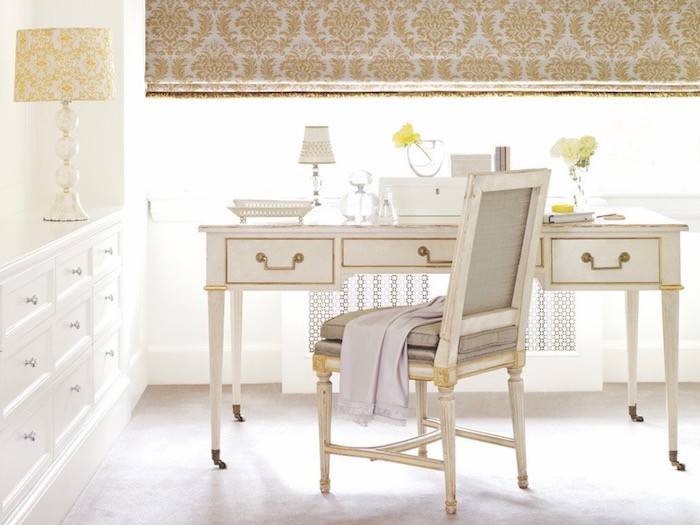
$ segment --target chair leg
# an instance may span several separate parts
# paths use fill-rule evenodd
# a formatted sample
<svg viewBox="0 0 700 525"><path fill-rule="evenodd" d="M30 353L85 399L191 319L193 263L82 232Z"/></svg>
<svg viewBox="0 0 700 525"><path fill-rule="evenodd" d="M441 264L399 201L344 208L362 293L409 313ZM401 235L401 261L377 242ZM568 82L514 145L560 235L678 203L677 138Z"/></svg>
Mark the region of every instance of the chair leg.
<svg viewBox="0 0 700 525"><path fill-rule="evenodd" d="M417 425L418 436L426 433L426 427L424 424L424 420L427 416L426 402L427 400L427 381L415 380L415 389ZM427 457L427 445L421 445L418 449L418 455L422 457Z"/></svg>
<svg viewBox="0 0 700 525"><path fill-rule="evenodd" d="M518 473L518 483L519 487L524 489L528 487L528 482L526 460L524 417L524 384L521 376L522 368L508 369L509 376L508 385L511 410L516 458Z"/></svg>
<svg viewBox="0 0 700 525"><path fill-rule="evenodd" d="M318 417L319 431L320 472L320 489L322 493L328 493L330 489L329 469L330 465L330 455L326 450L326 445L330 443L331 428L332 384L330 380L331 372L317 372L318 381L317 386Z"/></svg>
<svg viewBox="0 0 700 525"><path fill-rule="evenodd" d="M453 391L453 387L444 388L440 386L439 390L441 430L443 454L446 496L445 503L445 509L448 514L456 514L456 479L455 456L455 400Z"/></svg>

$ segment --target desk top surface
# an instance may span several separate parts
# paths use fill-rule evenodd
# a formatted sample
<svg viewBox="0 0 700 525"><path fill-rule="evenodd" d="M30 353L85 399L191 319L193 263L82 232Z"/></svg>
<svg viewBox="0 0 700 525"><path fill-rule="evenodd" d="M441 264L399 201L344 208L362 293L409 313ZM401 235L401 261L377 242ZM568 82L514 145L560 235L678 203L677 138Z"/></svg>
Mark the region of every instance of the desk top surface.
<svg viewBox="0 0 700 525"><path fill-rule="evenodd" d="M343 223L341 216L328 213L317 218L305 219L305 225L294 222L283 222L273 219L258 219L255 223L239 224L200 225L199 231L206 233L242 233L283 232L291 234L317 232L357 233L408 232L450 232L456 230L457 224L419 224L419 223L387 225ZM688 231L687 225L646 209L628 207L630 208L603 208L596 211L598 216L616 213L625 216L622 220L609 220L603 217L597 218L593 221L552 224L542 224L541 233L557 233L589 231L593 229L601 229L619 232L626 230L653 229L659 231Z"/></svg>

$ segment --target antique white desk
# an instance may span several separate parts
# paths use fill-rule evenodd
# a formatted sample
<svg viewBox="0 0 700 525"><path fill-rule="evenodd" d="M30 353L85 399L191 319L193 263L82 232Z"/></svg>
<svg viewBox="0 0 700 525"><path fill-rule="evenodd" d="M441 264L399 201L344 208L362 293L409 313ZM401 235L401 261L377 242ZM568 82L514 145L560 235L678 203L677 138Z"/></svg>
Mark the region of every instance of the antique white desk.
<svg viewBox="0 0 700 525"><path fill-rule="evenodd" d="M221 469L227 466L220 458L220 433L222 390L223 337L225 293L229 291L232 336L233 410L236 419L242 422L240 390L242 295L243 290L339 290L347 277L359 273L449 273L456 229L454 225L278 225L204 225L198 231L206 233L206 290L208 294L212 459ZM625 215L625 220L597 219L593 222L543 225L535 275L545 290L622 290L626 292L626 312L629 377L628 382L628 403L630 417L637 422L643 420L636 412L637 385L638 303L639 290L661 290L669 452L670 463L681 471L685 466L678 461L677 443L678 349L679 292L682 288L680 277L680 232L689 230L687 226L639 207L614 210Z"/></svg>

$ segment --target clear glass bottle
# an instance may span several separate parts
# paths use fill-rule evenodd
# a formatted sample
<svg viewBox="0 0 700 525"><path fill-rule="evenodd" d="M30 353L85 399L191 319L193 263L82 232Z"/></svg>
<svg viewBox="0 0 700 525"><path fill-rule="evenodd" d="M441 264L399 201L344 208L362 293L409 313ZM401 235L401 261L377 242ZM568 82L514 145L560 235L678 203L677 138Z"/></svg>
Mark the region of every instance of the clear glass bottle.
<svg viewBox="0 0 700 525"><path fill-rule="evenodd" d="M393 196L392 192L388 190L384 190L379 207L377 222L379 224L385 225L396 224L398 220L397 213L393 203Z"/></svg>
<svg viewBox="0 0 700 525"><path fill-rule="evenodd" d="M350 184L356 188L356 191L347 193L341 200L339 206L340 212L350 221L357 223L375 222L378 204L378 197L373 193L365 191L364 187L372 182L372 176L368 171L353 171L349 178Z"/></svg>

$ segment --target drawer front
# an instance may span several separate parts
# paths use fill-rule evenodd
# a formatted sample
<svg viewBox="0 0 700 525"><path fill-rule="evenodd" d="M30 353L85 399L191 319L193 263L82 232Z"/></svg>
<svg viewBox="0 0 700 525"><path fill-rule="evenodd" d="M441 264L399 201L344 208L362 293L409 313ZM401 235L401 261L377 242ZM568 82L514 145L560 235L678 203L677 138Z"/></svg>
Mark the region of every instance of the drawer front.
<svg viewBox="0 0 700 525"><path fill-rule="evenodd" d="M57 370L61 367L78 351L91 340L92 335L91 310L91 299L87 297L74 306L55 323L53 330L53 359Z"/></svg>
<svg viewBox="0 0 700 525"><path fill-rule="evenodd" d="M53 261L34 267L11 279L2 284L2 334L5 341L16 340L34 326L51 315L55 311Z"/></svg>
<svg viewBox="0 0 700 525"><path fill-rule="evenodd" d="M119 360L121 344L121 329L108 335L95 345L93 353L93 380L95 400L99 400L112 382L119 374Z"/></svg>
<svg viewBox="0 0 700 525"><path fill-rule="evenodd" d="M40 333L28 335L14 347L10 347L0 355L3 356L0 366L0 404L3 419L7 417L16 409L24 405L23 401L27 399L35 392L51 377L51 330L49 326Z"/></svg>
<svg viewBox="0 0 700 525"><path fill-rule="evenodd" d="M64 445L80 422L88 413L92 405L92 392L91 383L90 362L88 358L83 359L76 365L61 379L57 381L54 387L52 397L54 438L55 452L59 454L59 450Z"/></svg>
<svg viewBox="0 0 700 525"><path fill-rule="evenodd" d="M0 497L2 502L3 518L7 516L13 507L27 492L34 482L51 461L52 440L50 431L51 423L50 403L44 398L28 416L15 425L4 430L0 439Z"/></svg>
<svg viewBox="0 0 700 525"><path fill-rule="evenodd" d="M57 258L56 277L57 296L59 302L66 299L72 294L77 293L81 290L86 288L90 283L92 276L90 261L90 251L86 247L77 254L73 253Z"/></svg>
<svg viewBox="0 0 700 525"><path fill-rule="evenodd" d="M344 267L413 267L418 268L449 267L452 261L455 243L455 239L420 238L418 239L344 239L342 250L342 263Z"/></svg>
<svg viewBox="0 0 700 525"><path fill-rule="evenodd" d="M119 232L112 234L105 239L97 242L92 249L92 261L94 276L98 278L121 266L121 251L119 239Z"/></svg>
<svg viewBox="0 0 700 525"><path fill-rule="evenodd" d="M120 318L120 278L116 277L96 286L93 296L93 318L95 329L95 337Z"/></svg>
<svg viewBox="0 0 700 525"><path fill-rule="evenodd" d="M330 284L334 282L334 239L294 239L290 240L272 239L226 239L226 267L228 284L245 283L272 284L290 283L307 284Z"/></svg>
<svg viewBox="0 0 700 525"><path fill-rule="evenodd" d="M611 238L607 239L551 239L552 263L552 284L578 283L631 283L652 284L660 282L660 238Z"/></svg>
<svg viewBox="0 0 700 525"><path fill-rule="evenodd" d="M446 216L455 217L455 223L460 216L466 187L466 177L458 181L464 183L457 186L443 186L439 184L418 187L396 186L391 187L393 194L395 208L399 216Z"/></svg>

